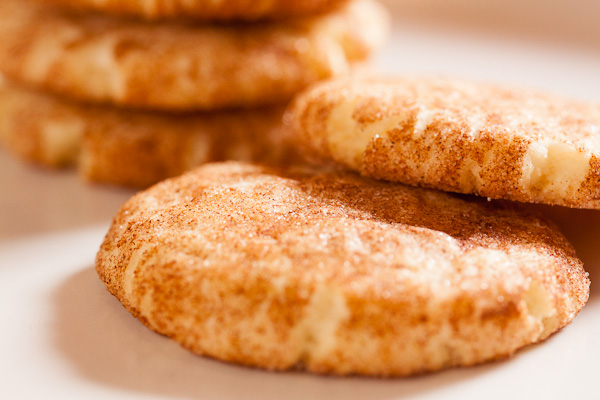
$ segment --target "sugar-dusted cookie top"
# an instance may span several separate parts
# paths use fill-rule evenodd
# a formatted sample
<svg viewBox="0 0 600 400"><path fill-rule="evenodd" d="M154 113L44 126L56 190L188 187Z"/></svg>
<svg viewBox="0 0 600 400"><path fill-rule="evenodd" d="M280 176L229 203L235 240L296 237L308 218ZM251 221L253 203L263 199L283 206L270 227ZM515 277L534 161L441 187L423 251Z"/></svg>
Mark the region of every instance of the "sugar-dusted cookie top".
<svg viewBox="0 0 600 400"><path fill-rule="evenodd" d="M236 163L209 164L180 177L167 180L130 199L117 214L96 258L96 269L104 283L129 311L152 329L170 337L196 353L236 363L276 370L300 368L319 373L382 375L404 375L474 364L508 356L523 346L540 341L570 322L588 299L589 281L569 242L550 224L513 206L436 191L376 181L345 172L269 168Z"/></svg>
<svg viewBox="0 0 600 400"><path fill-rule="evenodd" d="M310 155L333 161L371 177L449 191L478 194L487 197L588 208L600 208L600 106L566 99L525 89L511 88L445 78L406 77L390 78L339 79L317 85L300 96L287 118L293 126L298 139Z"/></svg>

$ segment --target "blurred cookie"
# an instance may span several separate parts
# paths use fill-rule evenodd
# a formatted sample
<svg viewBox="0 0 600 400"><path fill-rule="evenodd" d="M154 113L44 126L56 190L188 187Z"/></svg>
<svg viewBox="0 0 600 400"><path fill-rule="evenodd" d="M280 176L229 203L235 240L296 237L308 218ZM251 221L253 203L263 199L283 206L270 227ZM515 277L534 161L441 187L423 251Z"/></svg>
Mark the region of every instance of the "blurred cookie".
<svg viewBox="0 0 600 400"><path fill-rule="evenodd" d="M355 0L331 14L289 21L255 24L210 25L179 21L154 23L89 14L75 15L17 0L7 0L0 4L0 72L17 81L86 101L115 103L124 106L171 110L208 110L232 107L249 107L286 101L309 84L328 77L349 72L351 62L362 61L383 42L388 30L388 16L382 6L371 0Z"/></svg>
<svg viewBox="0 0 600 400"><path fill-rule="evenodd" d="M36 0L41 3L52 3L75 10L92 10L105 12L117 15L123 15L138 16L150 19L169 18L192 18L202 20L241 20L274 19L296 17L308 14L321 13L328 11L347 2L347 0L225 0L218 1L208 0L104 0Z"/></svg>
<svg viewBox="0 0 600 400"><path fill-rule="evenodd" d="M177 341L194 352L227 361L276 370L300 368L319 373L383 375L406 375L455 366L465 366L509 356L521 347L542 340L571 321L588 299L589 281L569 242L553 227L537 217L510 206L436 191L370 180L351 173L269 168L231 162L204 166L182 176L164 181L132 198L121 207L97 255L96 270L111 292L148 327Z"/></svg>
<svg viewBox="0 0 600 400"><path fill-rule="evenodd" d="M287 118L291 121L298 139L311 155L336 162L370 177L455 192L472 193L488 197L587 208L600 209L600 106L561 98L547 94L458 80L417 77L392 79L340 79L317 85L299 97Z"/></svg>
<svg viewBox="0 0 600 400"><path fill-rule="evenodd" d="M77 166L84 177L94 181L140 187L147 186L206 162L231 159L283 164L299 161L292 147L287 141L282 128L283 106L216 113L201 113L177 115L123 110L107 107L83 105L9 85L2 85L0 89L0 141L14 152L27 160L49 166Z"/></svg>

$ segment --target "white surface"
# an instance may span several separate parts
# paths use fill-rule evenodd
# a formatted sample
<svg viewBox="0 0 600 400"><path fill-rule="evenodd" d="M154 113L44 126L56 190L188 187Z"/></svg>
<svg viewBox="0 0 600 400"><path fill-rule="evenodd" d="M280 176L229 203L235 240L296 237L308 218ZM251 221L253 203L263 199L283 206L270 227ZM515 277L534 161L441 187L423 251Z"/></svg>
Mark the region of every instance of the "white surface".
<svg viewBox="0 0 600 400"><path fill-rule="evenodd" d="M191 355L174 343L146 329L130 315L106 291L93 272L94 254L117 207L133 192L81 183L72 172L54 173L23 165L0 151L0 377L0 398L13 399L147 398L254 399L451 399L600 398L596 377L600 370L600 292L594 284L588 305L569 327L541 344L519 352L513 359L478 367L455 370L409 379L384 380L357 378L329 378L297 373L271 373L233 366ZM377 61L385 72L437 73L531 85L587 99L600 100L600 29L596 23L600 5L592 0L567 1L399 0L392 2L396 17L394 39ZM542 208L559 223L578 251L593 279L600 278L600 212L558 209Z"/></svg>

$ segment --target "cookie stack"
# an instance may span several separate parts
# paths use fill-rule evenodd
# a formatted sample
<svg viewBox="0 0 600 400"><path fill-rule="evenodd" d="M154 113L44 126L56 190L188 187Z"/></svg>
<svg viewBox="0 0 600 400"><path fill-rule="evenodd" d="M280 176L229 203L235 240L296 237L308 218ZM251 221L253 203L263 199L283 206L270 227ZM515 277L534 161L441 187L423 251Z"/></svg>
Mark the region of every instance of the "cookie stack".
<svg viewBox="0 0 600 400"><path fill-rule="evenodd" d="M276 370L301 369L319 373L402 376L506 358L525 346L545 339L570 323L588 300L590 281L572 246L551 222L510 200L600 209L600 106L568 100L546 94L467 81L426 77L380 78L353 77L319 83L297 98L285 118L293 139L307 156L324 161L321 166L295 168L267 167L233 162L211 164L158 184L127 201L116 216L96 258L96 270L108 288L130 312L152 329L172 338L194 352L230 362Z"/></svg>
<svg viewBox="0 0 600 400"><path fill-rule="evenodd" d="M84 176L91 180L137 186L145 186L208 161L232 159L266 162L287 162L294 159L294 149L286 141L281 129L283 110L293 95L318 80L349 72L352 65L363 61L386 37L388 22L387 13L373 0L344 0L248 2L244 0L212 1L107 1L73 0L35 1L5 0L0 5L0 71L7 79L0 87L0 138L14 151L27 159L49 166L78 166Z"/></svg>

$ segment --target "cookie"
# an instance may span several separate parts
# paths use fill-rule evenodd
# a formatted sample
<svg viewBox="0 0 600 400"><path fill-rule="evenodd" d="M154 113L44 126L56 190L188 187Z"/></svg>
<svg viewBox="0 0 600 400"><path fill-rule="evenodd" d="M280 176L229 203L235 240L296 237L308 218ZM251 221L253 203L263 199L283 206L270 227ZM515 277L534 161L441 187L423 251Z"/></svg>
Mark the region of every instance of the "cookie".
<svg viewBox="0 0 600 400"><path fill-rule="evenodd" d="M6 147L26 160L52 167L77 167L85 178L92 181L138 187L145 187L171 176L178 175L191 168L206 162L232 159L277 164L293 163L301 160L287 140L282 128L283 105L253 110L244 110L213 113L200 113L176 115L125 110L108 107L84 105L10 85L0 85L0 140Z"/></svg>
<svg viewBox="0 0 600 400"><path fill-rule="evenodd" d="M40 3L51 3L76 10L100 11L116 15L125 15L141 17L149 19L176 18L192 18L200 20L219 20L223 21L238 20L274 19L296 17L309 14L326 12L347 2L347 0L269 0L265 1L245 0L227 0L223 1L203 0L155 0L151 1L139 0L36 0Z"/></svg>
<svg viewBox="0 0 600 400"><path fill-rule="evenodd" d="M374 178L462 193L472 193L487 197L595 209L600 208L600 106L571 100L535 91L444 78L404 77L388 78L339 79L317 85L299 97L286 119L290 120L297 139L314 159L329 160Z"/></svg>
<svg viewBox="0 0 600 400"><path fill-rule="evenodd" d="M509 356L523 346L540 341L570 322L587 301L590 283L569 242L552 226L510 204L502 205L471 197L371 180L352 173L303 169L278 169L231 162L206 165L184 175L160 183L126 201L114 219L96 258L96 270L112 294L149 328L174 339L193 352L231 362L274 370L297 368L319 373L381 375L407 375L454 366L465 366Z"/></svg>
<svg viewBox="0 0 600 400"><path fill-rule="evenodd" d="M74 15L58 10L39 7L17 0L7 0L0 4L0 72L17 81L89 102L106 102L131 107L170 110L210 110L234 107L252 107L283 102L308 85L322 79L349 71L351 63L362 61L381 44L387 33L387 12L373 0L355 0L331 14L289 21L255 24L210 25L178 21L155 23L88 14Z"/></svg>

